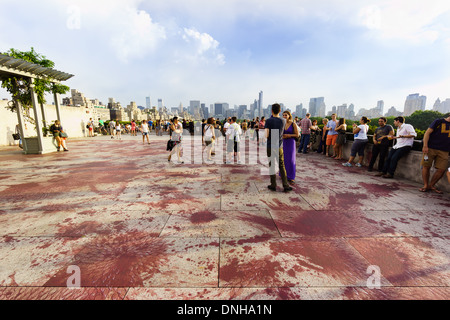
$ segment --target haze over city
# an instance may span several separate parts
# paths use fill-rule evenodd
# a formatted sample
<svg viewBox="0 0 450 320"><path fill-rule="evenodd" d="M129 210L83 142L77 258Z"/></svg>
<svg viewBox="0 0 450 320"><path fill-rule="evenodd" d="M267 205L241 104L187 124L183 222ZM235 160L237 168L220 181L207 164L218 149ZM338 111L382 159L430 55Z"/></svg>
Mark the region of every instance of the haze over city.
<svg viewBox="0 0 450 320"><path fill-rule="evenodd" d="M232 106L253 103L260 91L264 91L264 106L279 101L292 110L301 103L307 108L311 97L324 97L328 112L334 105L353 104L356 110L375 108L379 99L384 101L385 111L393 105L402 112L407 95L418 93L427 97L426 109L431 109L437 98L444 100L450 97L450 2L433 0L425 1L305 1L289 0L265 1L257 0L203 1L145 0L75 1L66 0L20 1L1 0L0 26L4 31L0 36L0 51L5 52L11 48L27 52L31 47L56 63L55 69L76 75L65 84L105 103L111 97L125 105L132 101L142 106L146 105L146 97L150 97L154 106L161 97L167 107L187 106L191 100L199 100L208 106L217 102L225 102ZM0 98L11 98L5 90L0 89Z"/></svg>

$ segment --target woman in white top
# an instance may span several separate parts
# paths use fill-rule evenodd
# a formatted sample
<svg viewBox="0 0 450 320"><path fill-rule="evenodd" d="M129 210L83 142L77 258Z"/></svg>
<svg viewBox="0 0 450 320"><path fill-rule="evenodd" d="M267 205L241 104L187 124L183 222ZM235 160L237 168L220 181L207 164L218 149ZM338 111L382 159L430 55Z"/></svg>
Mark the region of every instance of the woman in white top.
<svg viewBox="0 0 450 320"><path fill-rule="evenodd" d="M169 126L172 131L171 142L172 140L173 147L169 155L168 159L169 163L172 155L176 152L178 158L178 162L183 163L185 162L181 160L181 144L183 128L182 124L178 122L178 117L173 117L173 123Z"/></svg>
<svg viewBox="0 0 450 320"><path fill-rule="evenodd" d="M141 126L140 130L141 130L143 138L143 144L145 144L145 138L147 138L148 145L149 143L150 145L149 136L149 128L148 124L146 120L143 120Z"/></svg>
<svg viewBox="0 0 450 320"><path fill-rule="evenodd" d="M367 132L368 134L369 126L366 124L371 121L366 117L362 117L360 120L360 125L357 126L356 123L353 123L354 142L353 143L349 160L345 163L343 163L343 166L352 167L352 163L355 158L357 153L359 157L359 162L354 166L362 167L364 157L364 153L365 147L368 141Z"/></svg>
<svg viewBox="0 0 450 320"><path fill-rule="evenodd" d="M204 138L206 146L207 161L212 161L211 154L213 145L215 141L215 135L214 118L208 118L206 125L204 127Z"/></svg>
<svg viewBox="0 0 450 320"><path fill-rule="evenodd" d="M122 128L120 123L118 123L120 122L116 120L116 134L119 140L121 140L121 132Z"/></svg>

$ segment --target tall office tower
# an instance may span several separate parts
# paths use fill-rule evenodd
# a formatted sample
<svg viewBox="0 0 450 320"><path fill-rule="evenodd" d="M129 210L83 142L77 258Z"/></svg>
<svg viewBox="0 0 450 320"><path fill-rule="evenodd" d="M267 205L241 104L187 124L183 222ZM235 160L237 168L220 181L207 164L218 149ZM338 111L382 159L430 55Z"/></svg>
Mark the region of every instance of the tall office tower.
<svg viewBox="0 0 450 320"><path fill-rule="evenodd" d="M260 118L262 117L264 113L263 110L263 91L261 91L259 92L258 109L258 113Z"/></svg>
<svg viewBox="0 0 450 320"><path fill-rule="evenodd" d="M163 100L162 99L158 99L158 110L161 111L164 106L163 104Z"/></svg>
<svg viewBox="0 0 450 320"><path fill-rule="evenodd" d="M441 102L439 98L438 98L435 103L433 107L433 111L435 111L439 112L443 114L450 112L450 99L448 98L444 101Z"/></svg>
<svg viewBox="0 0 450 320"><path fill-rule="evenodd" d="M347 112L348 114L348 109L347 104L342 104L344 105L341 105L337 107L337 112L336 110L337 117L342 118L346 118Z"/></svg>
<svg viewBox="0 0 450 320"><path fill-rule="evenodd" d="M215 103L214 106L214 113L215 117L219 118L220 119L224 117L225 112L224 108L223 103Z"/></svg>
<svg viewBox="0 0 450 320"><path fill-rule="evenodd" d="M352 104L350 104L347 110L347 114L344 116L348 119L353 119L355 116L354 105Z"/></svg>
<svg viewBox="0 0 450 320"><path fill-rule="evenodd" d="M295 116L300 117L301 117L302 112L303 108L303 104L301 102L300 104L296 106L295 112Z"/></svg>
<svg viewBox="0 0 450 320"><path fill-rule="evenodd" d="M146 97L146 108L149 109L151 108L151 104L150 97Z"/></svg>
<svg viewBox="0 0 450 320"><path fill-rule="evenodd" d="M376 112L377 112L376 116L379 117L383 115L384 109L384 102L385 101L381 100L377 102Z"/></svg>
<svg viewBox="0 0 450 320"><path fill-rule="evenodd" d="M408 116L418 110L425 110L426 100L426 96L421 96L420 97L418 93L416 94L410 94L406 99L404 107L404 113L403 111L404 116Z"/></svg>
<svg viewBox="0 0 450 320"><path fill-rule="evenodd" d="M450 112L450 98L447 98L445 101L441 102L441 113L445 114Z"/></svg>
<svg viewBox="0 0 450 320"><path fill-rule="evenodd" d="M238 117L239 119L243 119L245 116L245 114L247 110L247 105L239 105L238 110Z"/></svg>
<svg viewBox="0 0 450 320"><path fill-rule="evenodd" d="M310 113L312 117L323 117L325 116L326 106L324 102L324 97L320 97L316 98L312 98L310 99L309 108L309 113Z"/></svg>
<svg viewBox="0 0 450 320"><path fill-rule="evenodd" d="M200 110L200 101L196 100L191 100L193 101L190 101L189 109L189 113L195 116L196 115L198 115Z"/></svg>
<svg viewBox="0 0 450 320"><path fill-rule="evenodd" d="M259 112L257 108L258 108L258 103L256 99L255 98L254 103L250 104L250 114L252 118L260 117L258 116L258 112Z"/></svg>

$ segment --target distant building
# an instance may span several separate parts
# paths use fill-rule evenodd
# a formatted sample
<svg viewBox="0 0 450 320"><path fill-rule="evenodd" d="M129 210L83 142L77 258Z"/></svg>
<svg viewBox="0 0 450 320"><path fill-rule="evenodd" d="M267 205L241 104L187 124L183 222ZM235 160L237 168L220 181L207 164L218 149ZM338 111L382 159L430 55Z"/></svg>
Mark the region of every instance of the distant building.
<svg viewBox="0 0 450 320"><path fill-rule="evenodd" d="M326 106L324 101L324 97L319 97L317 98L311 98L309 104L309 113L310 113L312 117L324 117L326 112Z"/></svg>
<svg viewBox="0 0 450 320"><path fill-rule="evenodd" d="M151 102L150 97L146 97L146 108L149 109L151 108Z"/></svg>
<svg viewBox="0 0 450 320"><path fill-rule="evenodd" d="M402 116L403 114L403 113L397 110L396 109L393 105L387 112L384 116L386 117L390 117L394 116L392 117Z"/></svg>
<svg viewBox="0 0 450 320"><path fill-rule="evenodd" d="M435 111L445 114L450 112L450 99L448 98L444 101L441 102L439 98L438 98L435 103L433 107L433 111Z"/></svg>
<svg viewBox="0 0 450 320"><path fill-rule="evenodd" d="M426 102L426 96L421 96L417 93L415 94L410 94L406 99L404 107L404 113L403 111L404 116L408 116L415 112L416 111L421 110L425 110Z"/></svg>

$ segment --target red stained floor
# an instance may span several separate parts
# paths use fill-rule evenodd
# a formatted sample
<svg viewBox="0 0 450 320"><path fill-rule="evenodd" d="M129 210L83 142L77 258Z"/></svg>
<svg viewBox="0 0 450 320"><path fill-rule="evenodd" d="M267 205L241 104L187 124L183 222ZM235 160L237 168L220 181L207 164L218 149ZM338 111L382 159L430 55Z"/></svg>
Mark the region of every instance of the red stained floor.
<svg viewBox="0 0 450 320"><path fill-rule="evenodd" d="M122 141L101 137L69 141L70 152L27 157L13 147L0 148L0 299L35 299L40 300L63 299L241 299L450 299L450 196L418 192L420 185L406 180L384 180L367 173L363 168L344 169L339 162L314 153L297 157L297 177L291 193L282 193L280 181L278 192L268 191L269 177L261 174L262 164L229 165L192 163L185 158L185 165L167 161L166 137L152 137L152 145L143 145L140 137L124 136ZM243 157L247 163L258 158L253 145ZM185 138L185 154L194 154L188 150ZM380 274L369 272L375 266Z"/></svg>

